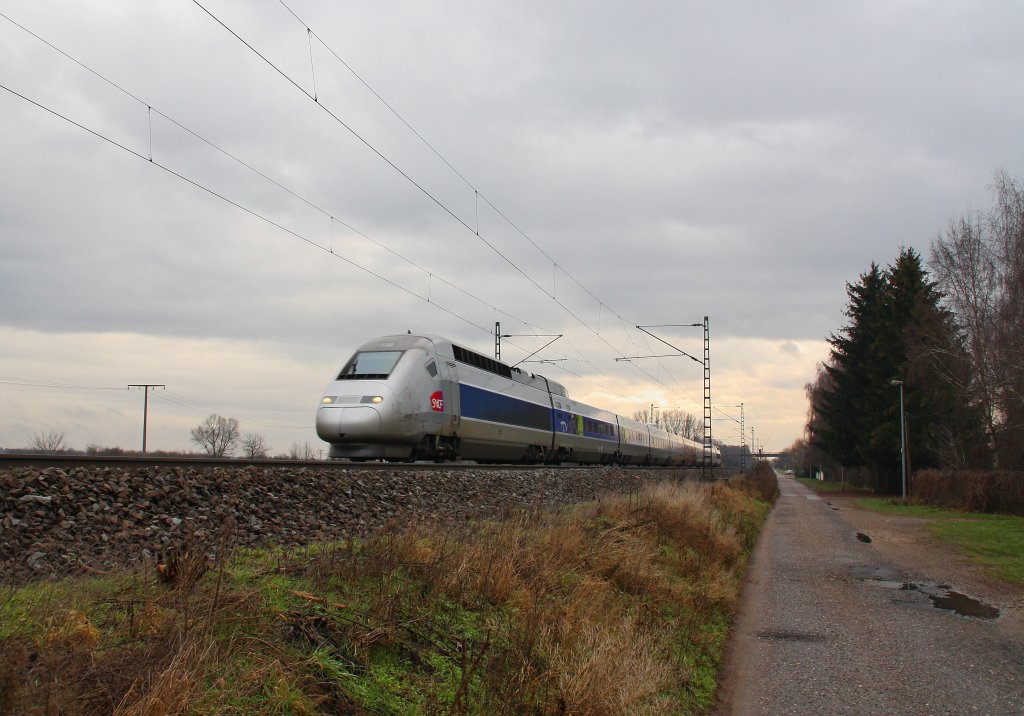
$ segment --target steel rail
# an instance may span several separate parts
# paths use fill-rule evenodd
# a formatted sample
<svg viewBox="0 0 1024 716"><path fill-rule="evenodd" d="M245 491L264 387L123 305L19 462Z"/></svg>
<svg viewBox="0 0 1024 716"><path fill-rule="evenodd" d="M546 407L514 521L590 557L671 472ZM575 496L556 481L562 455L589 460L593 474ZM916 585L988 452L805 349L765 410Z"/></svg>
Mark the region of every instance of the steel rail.
<svg viewBox="0 0 1024 716"><path fill-rule="evenodd" d="M457 463L415 462L411 463L376 461L269 459L250 459L232 458L120 455L116 456L23 453L0 453L0 469L25 466L38 467L199 467L203 468L214 467L240 468L249 467L270 467L332 469L353 469L363 471L395 470L428 471L441 469L450 470L492 469L511 470L564 469L599 469L609 467L620 467L628 469L671 470L686 470L691 468L680 466L606 465L566 463L558 465L542 464L455 462Z"/></svg>

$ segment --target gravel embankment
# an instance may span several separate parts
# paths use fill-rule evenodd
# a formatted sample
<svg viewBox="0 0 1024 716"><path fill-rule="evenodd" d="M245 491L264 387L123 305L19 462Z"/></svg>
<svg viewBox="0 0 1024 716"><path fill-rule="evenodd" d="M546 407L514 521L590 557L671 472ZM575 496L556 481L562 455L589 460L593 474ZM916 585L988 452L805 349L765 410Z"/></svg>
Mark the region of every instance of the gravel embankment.
<svg viewBox="0 0 1024 716"><path fill-rule="evenodd" d="M540 469L528 471L492 469L417 471L373 471L331 468L193 468L183 467L137 468L78 467L67 468L13 468L0 472L0 584L151 563L161 554L191 541L211 550L229 530L231 544L246 546L274 544L286 547L372 534L383 529L418 522L449 522L498 516L511 510L588 501L606 493L634 491L642 482L682 477L685 471L647 471L636 469Z"/></svg>

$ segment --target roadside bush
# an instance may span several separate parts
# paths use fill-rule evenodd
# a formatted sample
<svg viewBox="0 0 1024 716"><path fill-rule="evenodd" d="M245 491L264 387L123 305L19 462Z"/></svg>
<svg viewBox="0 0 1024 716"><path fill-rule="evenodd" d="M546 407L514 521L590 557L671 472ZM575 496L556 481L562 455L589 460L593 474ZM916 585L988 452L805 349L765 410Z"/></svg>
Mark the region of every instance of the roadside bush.
<svg viewBox="0 0 1024 716"><path fill-rule="evenodd" d="M779 493L777 478L774 471L766 461L757 461L742 474L735 484L753 497L769 502L774 502Z"/></svg>
<svg viewBox="0 0 1024 716"><path fill-rule="evenodd" d="M915 501L930 505L977 512L1024 515L1024 473L1007 471L959 471L923 470L914 473L911 481L910 496Z"/></svg>

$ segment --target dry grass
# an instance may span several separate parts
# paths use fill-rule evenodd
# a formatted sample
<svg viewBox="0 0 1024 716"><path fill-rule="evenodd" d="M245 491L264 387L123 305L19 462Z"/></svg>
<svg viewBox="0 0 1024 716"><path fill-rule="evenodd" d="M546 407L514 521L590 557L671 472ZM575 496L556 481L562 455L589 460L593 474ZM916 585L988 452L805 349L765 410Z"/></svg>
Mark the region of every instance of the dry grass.
<svg viewBox="0 0 1024 716"><path fill-rule="evenodd" d="M7 713L105 713L151 715L189 713L267 713L648 714L696 712L711 706L717 664L734 607L743 566L768 505L750 498L766 489L756 476L745 486L665 484L629 497L603 500L552 513L534 511L456 528L419 525L361 542L352 541L293 552L241 552L229 561L223 538L213 562L199 545L177 559L170 582L137 578L94 588L101 597L83 604L68 596L77 586L28 587L0 600L0 618L17 617L19 627L0 632L0 711Z"/></svg>

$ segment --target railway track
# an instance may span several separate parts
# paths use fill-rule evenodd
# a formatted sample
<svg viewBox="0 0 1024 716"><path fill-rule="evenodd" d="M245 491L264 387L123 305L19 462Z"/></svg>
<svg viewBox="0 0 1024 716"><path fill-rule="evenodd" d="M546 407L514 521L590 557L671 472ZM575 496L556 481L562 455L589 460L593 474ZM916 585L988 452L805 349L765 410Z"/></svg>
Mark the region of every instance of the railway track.
<svg viewBox="0 0 1024 716"><path fill-rule="evenodd" d="M342 469L357 469L361 471L392 470L476 469L482 467L508 469L532 469L539 466L518 464L496 465L484 465L468 462L449 463L421 462L408 463L394 462L361 462L341 460L244 459L239 458L185 457L159 456L107 456L40 454L8 454L0 454L0 468L11 466L57 467L62 466L121 467L171 466L176 467L215 467L236 468L252 466L259 467Z"/></svg>
<svg viewBox="0 0 1024 716"><path fill-rule="evenodd" d="M341 460L242 459L233 458L151 456L112 456L49 454L0 453L0 469L15 467L120 467L127 468L150 467L190 467L194 468L221 467L227 468L264 467L332 469L356 470L370 472L382 470L407 470L411 471L499 469L504 470L522 470L601 469L609 466L566 463L559 465L547 465L512 463L505 464L479 463L469 461L436 463L432 461L412 462L364 462ZM664 470L686 470L686 468L654 466L646 467L630 465L627 469Z"/></svg>

